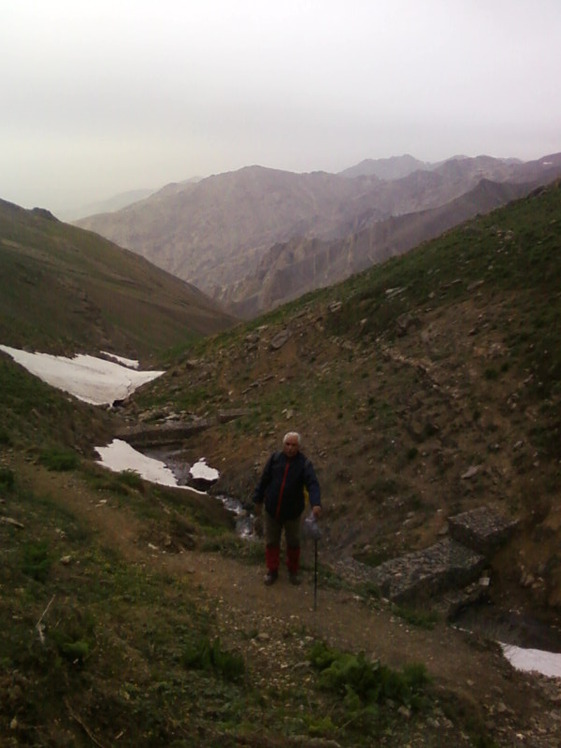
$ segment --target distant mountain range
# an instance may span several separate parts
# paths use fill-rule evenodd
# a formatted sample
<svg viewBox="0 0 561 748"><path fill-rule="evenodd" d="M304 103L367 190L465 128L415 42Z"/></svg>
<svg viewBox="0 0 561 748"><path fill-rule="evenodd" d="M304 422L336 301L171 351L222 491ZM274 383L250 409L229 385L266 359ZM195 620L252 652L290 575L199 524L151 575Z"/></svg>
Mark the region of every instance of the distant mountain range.
<svg viewBox="0 0 561 748"><path fill-rule="evenodd" d="M137 203L117 211L84 218L76 223L146 257L154 264L191 283L237 315L251 317L310 290L342 280L358 270L405 251L479 213L484 213L561 176L561 153L528 162L484 156L473 158L458 156L436 164L422 162L409 155L389 159L367 160L338 174L322 172L300 174L253 166L203 179L168 186Z"/></svg>
<svg viewBox="0 0 561 748"><path fill-rule="evenodd" d="M434 167L430 163L421 161L408 154L400 156L382 159L365 159L358 164L342 171L339 174L348 178L353 178L366 175L372 175L384 180L393 180L403 178L416 171L423 170L430 170Z"/></svg>
<svg viewBox="0 0 561 748"><path fill-rule="evenodd" d="M156 192L160 188L146 188L123 192L103 200L78 207L71 208L58 212L57 215L61 220L72 222L94 214L115 212L147 198ZM200 177L193 177L180 184L194 183L200 180Z"/></svg>
<svg viewBox="0 0 561 748"><path fill-rule="evenodd" d="M58 217L65 221L75 221L84 216L101 213L112 212L119 210L148 197L156 191L155 189L138 189L120 193L112 197L93 203L58 212Z"/></svg>

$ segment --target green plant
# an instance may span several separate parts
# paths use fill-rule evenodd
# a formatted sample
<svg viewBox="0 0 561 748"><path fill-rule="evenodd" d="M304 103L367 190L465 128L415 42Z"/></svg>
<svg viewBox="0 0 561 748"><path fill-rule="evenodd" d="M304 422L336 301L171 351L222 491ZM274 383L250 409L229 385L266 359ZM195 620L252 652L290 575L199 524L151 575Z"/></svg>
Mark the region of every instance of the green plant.
<svg viewBox="0 0 561 748"><path fill-rule="evenodd" d="M405 621L415 626L426 629L432 630L439 619L438 614L433 611L422 611L417 609L401 606L394 606L394 613Z"/></svg>
<svg viewBox="0 0 561 748"><path fill-rule="evenodd" d="M245 674L245 663L243 657L239 654L223 650L219 638L215 638L212 642L206 636L186 645L183 650L181 658L182 664L188 668L203 670L211 670L219 674L227 680L237 681Z"/></svg>
<svg viewBox="0 0 561 748"><path fill-rule="evenodd" d="M58 625L48 630L48 634L54 641L61 656L73 664L82 666L90 655L95 643L95 625L93 616L88 612L81 611L74 608L64 609L64 616Z"/></svg>
<svg viewBox="0 0 561 748"><path fill-rule="evenodd" d="M23 548L23 562L22 569L25 574L42 583L46 582L52 563L49 553L47 541L38 541L40 542L26 544Z"/></svg>
<svg viewBox="0 0 561 748"><path fill-rule="evenodd" d="M333 691L344 697L349 704L356 707L358 702L363 706L381 703L389 699L412 708L418 708L421 704L422 691L429 681L425 666L421 664L412 664L407 666L399 673L380 663L367 660L363 653L355 654L343 653L329 648L322 642L316 642L309 655L311 664L320 671L320 685L327 690Z"/></svg>
<svg viewBox="0 0 561 748"><path fill-rule="evenodd" d="M80 462L79 456L72 450L60 447L51 447L42 450L39 456L39 463L51 471L70 471L75 469L79 466Z"/></svg>
<svg viewBox="0 0 561 748"><path fill-rule="evenodd" d="M138 491L143 492L144 488L144 483L140 475L135 471L130 469L119 472L116 477L118 483Z"/></svg>

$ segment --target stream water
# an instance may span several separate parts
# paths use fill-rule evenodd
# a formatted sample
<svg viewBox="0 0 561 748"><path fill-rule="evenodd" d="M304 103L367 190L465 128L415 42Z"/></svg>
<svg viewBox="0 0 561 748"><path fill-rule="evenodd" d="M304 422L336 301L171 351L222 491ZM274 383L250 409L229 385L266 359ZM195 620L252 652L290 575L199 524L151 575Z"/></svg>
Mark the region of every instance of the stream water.
<svg viewBox="0 0 561 748"><path fill-rule="evenodd" d="M193 465L188 462L184 453L181 449L173 450L163 448L146 451L147 455L164 463L173 473L179 486L189 486L197 490L205 492L215 483L216 479L208 479L199 477L193 478L192 471ZM225 508L235 515L236 532L241 537L249 540L255 537L253 529L253 517L239 500L223 494L219 494L211 498L222 502Z"/></svg>

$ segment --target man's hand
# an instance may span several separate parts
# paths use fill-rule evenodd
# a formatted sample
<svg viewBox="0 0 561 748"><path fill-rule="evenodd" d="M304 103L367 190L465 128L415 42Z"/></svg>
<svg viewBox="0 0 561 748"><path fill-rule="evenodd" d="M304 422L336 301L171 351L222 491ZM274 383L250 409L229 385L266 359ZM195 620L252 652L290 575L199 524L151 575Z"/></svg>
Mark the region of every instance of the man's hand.
<svg viewBox="0 0 561 748"><path fill-rule="evenodd" d="M322 510L321 506L317 505L312 509L314 517L317 519L321 516Z"/></svg>

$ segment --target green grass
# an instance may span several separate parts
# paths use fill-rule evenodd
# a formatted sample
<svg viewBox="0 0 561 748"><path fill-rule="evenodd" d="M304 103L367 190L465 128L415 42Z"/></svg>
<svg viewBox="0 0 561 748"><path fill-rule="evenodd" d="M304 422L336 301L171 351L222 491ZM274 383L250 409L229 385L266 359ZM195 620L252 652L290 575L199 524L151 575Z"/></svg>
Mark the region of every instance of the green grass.
<svg viewBox="0 0 561 748"><path fill-rule="evenodd" d="M39 542L26 544L22 547L23 559L21 568L24 574L39 582L46 582L52 563L49 553L48 541L44 540L40 540Z"/></svg>
<svg viewBox="0 0 561 748"><path fill-rule="evenodd" d="M199 670L210 671L229 681L238 681L242 679L245 673L245 664L243 656L238 653L224 650L218 637L211 642L207 636L186 644L181 655L181 662L186 668Z"/></svg>
<svg viewBox="0 0 561 748"><path fill-rule="evenodd" d="M316 685L302 672L302 683L289 691L263 693L254 687L252 670L243 651L257 631L235 638L231 630L221 630L214 614L214 604L199 590L192 588L186 575L158 572L143 564L127 563L117 552L101 544L98 535L49 496L38 496L21 487L17 474L6 472L10 486L6 509L25 526L0 525L0 545L2 549L0 614L5 624L0 628L0 658L4 674L0 682L8 688L9 702L0 707L0 733L11 736L18 745L85 744L84 729L100 744L110 745L117 741L125 745L235 745L241 730L251 741L268 734L290 742L291 736L333 736L341 746L362 746L396 722L392 710L384 705L387 699L414 709L425 709L423 687L428 681L423 667L411 667L398 674L378 663L368 663L362 655L340 654L317 643L310 658L320 677ZM174 492L164 492L157 500L164 515L175 513ZM136 494L128 509L136 508L140 519L145 513L135 500L154 502L149 492ZM305 632L299 631L283 641L298 644ZM369 729L367 742L361 734L361 725Z"/></svg>
<svg viewBox="0 0 561 748"><path fill-rule="evenodd" d="M102 444L110 429L109 415L103 411L69 397L64 393L53 388L28 372L2 353L0 357L0 390L2 394L0 401L0 448L16 446L34 450L40 455L40 459L49 461L48 454L54 459L55 454L66 455L68 459L77 459L76 449L91 450L93 440L99 439L96 444ZM73 452L75 458L69 458Z"/></svg>
<svg viewBox="0 0 561 748"><path fill-rule="evenodd" d="M422 610L406 606L395 606L393 610L398 617L410 624L417 627L432 630L440 618L435 611L429 610Z"/></svg>
<svg viewBox="0 0 561 748"><path fill-rule="evenodd" d="M20 487L16 475L7 509L23 523L24 529L0 524L0 542L3 550L0 574L2 628L0 632L0 659L6 672L16 672L23 687L15 690L9 710L0 709L0 732L11 735L21 744L48 744L57 739L57 723L81 745L81 729L71 713L77 714L105 744L111 744L113 737L122 731L128 745L170 744L200 727L206 733L205 726L216 704L227 717L235 700L241 700L244 687L227 685L243 676L244 666L236 656L214 642L209 650L210 670L203 669L195 678L187 668L185 640L205 642L215 626L203 598L193 592L183 578L163 575L129 564L97 543L96 536L82 527L79 519L61 510L52 498L34 496ZM178 704L190 704L192 728L178 727L176 716ZM18 715L18 728L9 730L15 709ZM63 556L69 559L67 566L60 562Z"/></svg>
<svg viewBox="0 0 561 748"><path fill-rule="evenodd" d="M319 672L319 688L332 693L339 698L339 704L331 711L329 728L336 728L337 724L344 720L344 724L354 731L362 733L365 729L371 734L380 736L384 732L385 716L381 707L387 702L405 707L414 711L422 710L429 702L426 696L426 688L430 681L426 668L421 664L410 664L401 671L396 671L376 661L369 661L363 653L345 653L328 647L322 642L316 642L310 653L310 662Z"/></svg>
<svg viewBox="0 0 561 748"><path fill-rule="evenodd" d="M38 463L44 466L49 470L54 471L70 471L74 470L79 466L80 460L78 455L74 451L67 448L54 447L41 450L38 460Z"/></svg>
<svg viewBox="0 0 561 748"><path fill-rule="evenodd" d="M484 217L480 217L432 242L425 244L402 257L393 259L338 286L344 301L342 309L329 319L330 331L341 336L355 329L360 318L368 318L363 334L391 336L396 331L395 322L400 315L428 304L433 308L448 306L471 295L470 285L483 281L479 289L487 294L512 293L511 316L525 321L532 342L521 350L523 356L519 364L537 371L543 393L561 381L560 336L558 321L561 308L561 197L561 187L557 184L541 194L523 199ZM387 294L389 289L403 289L401 293Z"/></svg>

